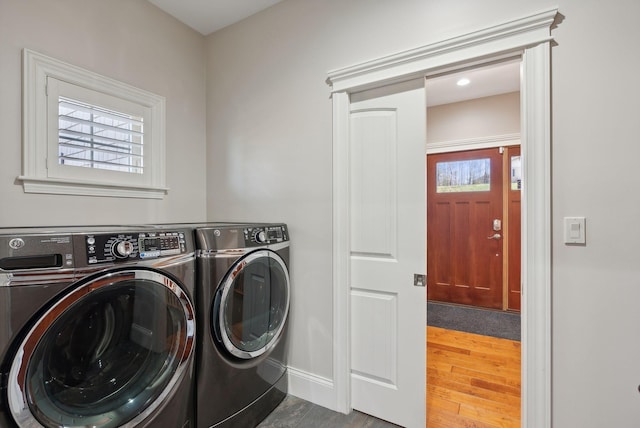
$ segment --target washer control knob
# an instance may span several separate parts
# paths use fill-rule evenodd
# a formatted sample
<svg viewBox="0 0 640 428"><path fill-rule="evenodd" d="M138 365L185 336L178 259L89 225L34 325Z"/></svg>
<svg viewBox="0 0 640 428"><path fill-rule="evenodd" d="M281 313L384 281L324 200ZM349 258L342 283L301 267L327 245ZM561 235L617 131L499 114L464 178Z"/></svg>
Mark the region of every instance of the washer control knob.
<svg viewBox="0 0 640 428"><path fill-rule="evenodd" d="M129 257L132 253L134 249L133 244L129 241L118 241L113 246L113 253L115 257L123 259Z"/></svg>
<svg viewBox="0 0 640 428"><path fill-rule="evenodd" d="M257 243L265 243L267 239L266 234L266 233L262 230L255 234L255 239Z"/></svg>

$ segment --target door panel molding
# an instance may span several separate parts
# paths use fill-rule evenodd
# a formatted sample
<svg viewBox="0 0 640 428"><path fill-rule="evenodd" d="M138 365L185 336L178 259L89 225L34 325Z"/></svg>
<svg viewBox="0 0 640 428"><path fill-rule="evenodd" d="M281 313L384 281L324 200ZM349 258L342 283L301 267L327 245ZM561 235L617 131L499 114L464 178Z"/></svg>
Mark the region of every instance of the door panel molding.
<svg viewBox="0 0 640 428"><path fill-rule="evenodd" d="M351 252L353 256L378 257L394 259L397 253L397 218L395 204L397 197L397 174L395 158L398 144L397 125L397 111L386 109L370 109L352 112L351 125L352 152L350 169L362 172L351 177L352 194L362 195L362 197L351 201L352 219L358 217L359 221L351 223ZM393 159L393 162L385 162L386 159ZM376 206L375 210L371 209L371 205Z"/></svg>
<svg viewBox="0 0 640 428"><path fill-rule="evenodd" d="M335 409L345 413L351 411L350 394L350 305L349 266L350 251L349 162L349 114L350 94L368 88L379 87L456 68L478 65L504 57L522 54L521 117L523 170L522 223L523 242L522 373L522 427L551 428L551 350L550 289L551 285L550 158L551 126L550 45L553 40L551 30L558 14L557 8L545 11L451 39L329 72L327 82L331 87L333 107L333 233L334 349L333 353L335 398Z"/></svg>
<svg viewBox="0 0 640 428"><path fill-rule="evenodd" d="M352 289L351 295L352 301L352 311L358 313L353 319L358 321L351 324L352 334L358 344L352 348L352 371L353 375L364 377L369 381L376 381L392 388L397 388L398 372L389 368L397 368L398 352L396 348L398 330L397 321L398 295L384 292L373 292L369 290ZM360 352L365 349L373 352Z"/></svg>

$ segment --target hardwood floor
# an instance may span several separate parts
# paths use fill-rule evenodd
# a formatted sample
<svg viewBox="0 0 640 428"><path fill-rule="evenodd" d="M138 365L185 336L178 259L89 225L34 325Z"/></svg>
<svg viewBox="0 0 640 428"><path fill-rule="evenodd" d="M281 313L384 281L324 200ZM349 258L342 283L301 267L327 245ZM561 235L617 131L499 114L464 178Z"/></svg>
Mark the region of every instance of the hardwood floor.
<svg viewBox="0 0 640 428"><path fill-rule="evenodd" d="M520 371L521 351L520 342L461 332L434 327L427 327L427 428L471 428L520 427L521 375Z"/></svg>
<svg viewBox="0 0 640 428"><path fill-rule="evenodd" d="M520 428L520 365L521 351L520 342L428 326L427 331L427 428ZM257 427L262 428L391 428L395 425L355 411L347 415L332 411L293 396L289 396Z"/></svg>

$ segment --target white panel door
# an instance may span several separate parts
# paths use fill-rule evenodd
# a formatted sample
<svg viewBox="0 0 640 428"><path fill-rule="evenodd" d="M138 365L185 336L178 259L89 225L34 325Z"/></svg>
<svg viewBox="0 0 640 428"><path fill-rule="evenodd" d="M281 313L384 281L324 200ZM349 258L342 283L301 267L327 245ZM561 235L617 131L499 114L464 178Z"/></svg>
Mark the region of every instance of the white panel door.
<svg viewBox="0 0 640 428"><path fill-rule="evenodd" d="M419 79L351 95L350 121L350 277L351 299L351 400L354 409L406 427L424 428L426 423L425 386L425 354L426 304L425 287L414 287L414 273L425 274L426 263L425 224L425 173L426 119L424 81Z"/></svg>

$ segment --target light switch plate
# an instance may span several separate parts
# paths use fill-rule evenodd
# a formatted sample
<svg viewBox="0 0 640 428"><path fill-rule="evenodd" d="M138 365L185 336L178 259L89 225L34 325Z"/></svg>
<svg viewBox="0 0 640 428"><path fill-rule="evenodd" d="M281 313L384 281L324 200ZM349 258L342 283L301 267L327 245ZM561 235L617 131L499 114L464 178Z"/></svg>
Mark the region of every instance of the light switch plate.
<svg viewBox="0 0 640 428"><path fill-rule="evenodd" d="M564 240L565 244L586 244L586 221L585 217L564 217Z"/></svg>

